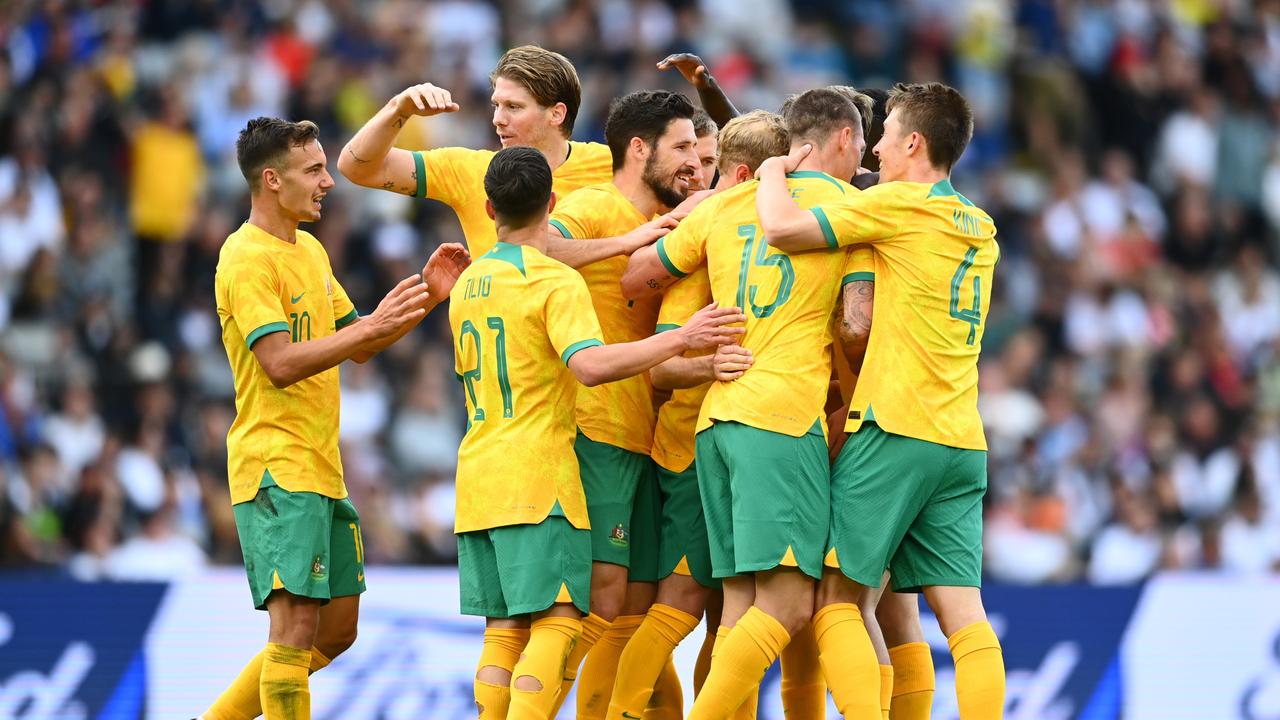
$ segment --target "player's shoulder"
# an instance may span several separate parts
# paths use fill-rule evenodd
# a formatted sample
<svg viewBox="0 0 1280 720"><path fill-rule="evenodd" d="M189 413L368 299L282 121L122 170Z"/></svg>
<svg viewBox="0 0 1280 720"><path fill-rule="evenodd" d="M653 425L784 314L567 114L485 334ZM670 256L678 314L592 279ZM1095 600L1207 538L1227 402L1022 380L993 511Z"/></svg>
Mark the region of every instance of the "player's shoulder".
<svg viewBox="0 0 1280 720"><path fill-rule="evenodd" d="M457 163L467 165L487 166L497 152L490 149L484 148L479 149L456 146L450 146L417 151L435 161Z"/></svg>
<svg viewBox="0 0 1280 720"><path fill-rule="evenodd" d="M571 154L570 159L578 158L579 163L573 163L585 171L597 171L604 170L612 175L612 155L608 146L602 143L590 142L570 141Z"/></svg>
<svg viewBox="0 0 1280 720"><path fill-rule="evenodd" d="M849 183L822 171L810 170L799 170L788 174L788 186L793 190L801 190L805 192L815 193L823 197L833 199L855 194L859 191Z"/></svg>
<svg viewBox="0 0 1280 720"><path fill-rule="evenodd" d="M268 245L263 242L262 232L248 223L244 223L227 237L219 252L218 270L224 270L242 264L251 264L265 262L273 262L274 258Z"/></svg>

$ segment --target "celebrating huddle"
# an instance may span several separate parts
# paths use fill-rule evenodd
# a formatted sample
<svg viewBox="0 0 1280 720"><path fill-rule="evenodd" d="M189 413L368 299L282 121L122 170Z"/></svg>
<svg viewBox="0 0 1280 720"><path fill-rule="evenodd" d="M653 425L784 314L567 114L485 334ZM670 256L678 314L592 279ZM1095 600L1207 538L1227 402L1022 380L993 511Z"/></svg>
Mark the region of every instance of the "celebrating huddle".
<svg viewBox="0 0 1280 720"><path fill-rule="evenodd" d="M814 89L789 99L780 112L737 113L690 55L667 59L695 83L714 119L677 93L640 90L612 102L602 145L569 140L581 99L577 73L566 58L537 47L520 47L505 54L491 76L499 152L452 147L410 152L392 146L407 119L458 110L448 91L426 83L393 97L342 149L337 168L356 184L442 201L455 209L468 245L445 244L364 318L347 299L319 242L296 226L319 218L321 201L332 184L313 123L257 119L242 133L236 151L254 196L250 219L226 241L217 272L218 313L235 377L237 417L228 436L229 480L254 603L271 614L270 642L202 718L309 718L308 677L352 644L364 584L359 517L346 495L337 448L338 363L366 360L408 332L446 296L468 427L458 452L456 524L462 613L487 618L474 686L479 718L552 719L576 682L578 718L679 718L685 702L671 652L707 618L690 718L752 718L764 670L781 657L787 718L824 718L828 690L845 718L928 718L934 670L919 624L915 592L924 594L951 646L961 718L1000 718L1004 703L1004 662L979 594L986 445L977 408L977 364L998 250L990 217L950 186L949 174L972 134L971 111L957 91L939 84L900 85L878 99L841 85ZM863 168L869 135L884 128L873 155Z"/></svg>

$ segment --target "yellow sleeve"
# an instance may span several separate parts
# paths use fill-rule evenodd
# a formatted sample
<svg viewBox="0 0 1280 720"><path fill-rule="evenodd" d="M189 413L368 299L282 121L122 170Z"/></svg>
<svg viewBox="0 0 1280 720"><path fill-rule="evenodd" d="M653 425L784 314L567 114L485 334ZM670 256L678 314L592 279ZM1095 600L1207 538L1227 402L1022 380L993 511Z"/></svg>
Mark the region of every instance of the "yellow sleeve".
<svg viewBox="0 0 1280 720"><path fill-rule="evenodd" d="M682 278L690 274L706 261L706 242L711 218L717 205L713 198L700 204L672 231L657 241L656 248L658 256L666 270L674 276Z"/></svg>
<svg viewBox="0 0 1280 720"><path fill-rule="evenodd" d="M557 229L563 237L571 239L593 239L608 236L600 234L597 213L591 201L599 196L598 192L571 192L560 200L548 222Z"/></svg>
<svg viewBox="0 0 1280 720"><path fill-rule="evenodd" d="M712 294L706 271L702 270L677 282L666 290L662 300L657 321L657 333L681 327L699 310L712 301Z"/></svg>
<svg viewBox="0 0 1280 720"><path fill-rule="evenodd" d="M860 281L875 281L874 251L867 245L858 245L848 249L842 274L842 286L851 282Z"/></svg>
<svg viewBox="0 0 1280 720"><path fill-rule="evenodd" d="M218 279L227 289L228 312L232 321L236 323L249 349L263 336L276 332L290 332L290 326L280 296L279 284L272 265L257 257L245 257L227 265Z"/></svg>
<svg viewBox="0 0 1280 720"><path fill-rule="evenodd" d="M603 334L585 282L577 272L566 274L553 285L548 295L544 308L544 322L553 347L566 365L573 354L585 348L602 345Z"/></svg>
<svg viewBox="0 0 1280 720"><path fill-rule="evenodd" d="M910 205L906 196L890 185L876 186L860 193L846 195L836 202L811 208L821 227L828 246L833 248L859 244L873 243L896 237L902 224L916 208Z"/></svg>
<svg viewBox="0 0 1280 720"><path fill-rule="evenodd" d="M342 286L330 269L330 281L333 289L332 300L336 329L341 329L353 322L359 317L359 313Z"/></svg>
<svg viewBox="0 0 1280 720"><path fill-rule="evenodd" d="M474 188L483 184L483 174L487 168L487 153L467 148L450 147L414 152L416 184L416 196L437 200L455 207L469 201Z"/></svg>

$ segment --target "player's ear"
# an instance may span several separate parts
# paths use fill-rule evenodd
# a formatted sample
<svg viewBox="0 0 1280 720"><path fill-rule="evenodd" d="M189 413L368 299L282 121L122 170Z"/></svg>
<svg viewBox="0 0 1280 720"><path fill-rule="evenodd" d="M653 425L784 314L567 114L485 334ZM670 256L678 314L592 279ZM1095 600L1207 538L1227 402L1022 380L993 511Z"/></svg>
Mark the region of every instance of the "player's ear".
<svg viewBox="0 0 1280 720"><path fill-rule="evenodd" d="M486 197L485 207L486 213L489 218L496 221L496 212L491 200Z"/></svg>
<svg viewBox="0 0 1280 720"><path fill-rule="evenodd" d="M553 212L558 200L556 193L553 191L550 195L547 210L548 215Z"/></svg>
<svg viewBox="0 0 1280 720"><path fill-rule="evenodd" d="M754 177L754 172L749 166L743 163L739 163L734 170L734 176L737 182L741 183L750 180Z"/></svg>
<svg viewBox="0 0 1280 720"><path fill-rule="evenodd" d="M567 117L567 106L562 102L558 102L548 108L549 114L549 118L552 124L558 127L562 127Z"/></svg>
<svg viewBox="0 0 1280 720"><path fill-rule="evenodd" d="M639 160L643 160L647 158L648 146L646 142L641 138L637 137L632 137L629 142L628 147L628 154L632 155Z"/></svg>
<svg viewBox="0 0 1280 720"><path fill-rule="evenodd" d="M268 166L262 170L261 181L261 186L266 189L279 191L281 184L281 179L278 171L274 168Z"/></svg>
<svg viewBox="0 0 1280 720"><path fill-rule="evenodd" d="M851 127L845 126L840 131L840 147L844 147L851 146L854 142L854 131Z"/></svg>

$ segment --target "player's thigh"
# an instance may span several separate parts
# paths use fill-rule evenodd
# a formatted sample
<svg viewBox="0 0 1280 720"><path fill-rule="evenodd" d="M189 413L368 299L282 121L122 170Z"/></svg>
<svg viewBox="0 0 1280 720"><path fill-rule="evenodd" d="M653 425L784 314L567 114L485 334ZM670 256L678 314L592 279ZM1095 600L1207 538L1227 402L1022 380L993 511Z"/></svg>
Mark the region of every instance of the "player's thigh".
<svg viewBox="0 0 1280 720"><path fill-rule="evenodd" d="M319 613L319 622L314 645L323 654L331 660L349 648L354 642L357 635L360 595L354 594L334 598L327 604L321 607Z"/></svg>
<svg viewBox="0 0 1280 720"><path fill-rule="evenodd" d="M986 490L986 453L981 451L943 448L948 457L945 474L907 531L891 562L892 583L896 591L916 591L927 586L959 586L980 587L982 556L982 503Z"/></svg>
<svg viewBox="0 0 1280 720"><path fill-rule="evenodd" d="M591 440L579 431L575 440L575 448L591 526L590 535L592 560L628 567L630 563L632 539L632 511L637 488L652 464L647 456Z"/></svg>
<svg viewBox="0 0 1280 720"><path fill-rule="evenodd" d="M655 463L647 459L644 470L638 479L632 507L631 524L630 561L628 569L628 578L631 583L656 583L660 578L660 560L663 502L659 486Z"/></svg>
<svg viewBox="0 0 1280 720"><path fill-rule="evenodd" d="M662 498L662 522L660 534L659 577L664 583L672 574L688 577L705 588L718 588L721 582L713 577L706 521L699 488L696 462L681 472L676 472L657 466L658 483Z"/></svg>
<svg viewBox="0 0 1280 720"><path fill-rule="evenodd" d="M826 563L860 585L878 587L884 572L907 531L944 473L948 456L942 446L884 432L876 424L866 423L858 432L851 434L832 468L831 485L831 522Z"/></svg>
<svg viewBox="0 0 1280 720"><path fill-rule="evenodd" d="M236 504L233 510L254 605L257 609L265 609L267 599L273 592L282 590L299 597L327 601L331 596L331 534L335 500L310 492L288 492L273 483L259 489L254 500Z"/></svg>
<svg viewBox="0 0 1280 720"><path fill-rule="evenodd" d="M591 575L591 544L589 531L573 527L565 517L553 515L536 524L507 526L490 530L490 536L493 542L503 596L509 615L518 615L540 613L558 603L575 605L583 614L588 613Z"/></svg>
<svg viewBox="0 0 1280 720"><path fill-rule="evenodd" d="M736 575L735 564L735 549L733 531L733 503L729 469L719 441L722 424L717 423L697 434L695 442L697 482L704 515L704 523L708 541L708 553L714 578L720 579Z"/></svg>
<svg viewBox="0 0 1280 720"><path fill-rule="evenodd" d="M814 580L820 577L830 518L830 470L825 441L820 423L816 423L806 435L794 437L737 423L719 423L716 429L722 433L720 440L730 472L736 572L759 572L782 566L796 567Z"/></svg>

